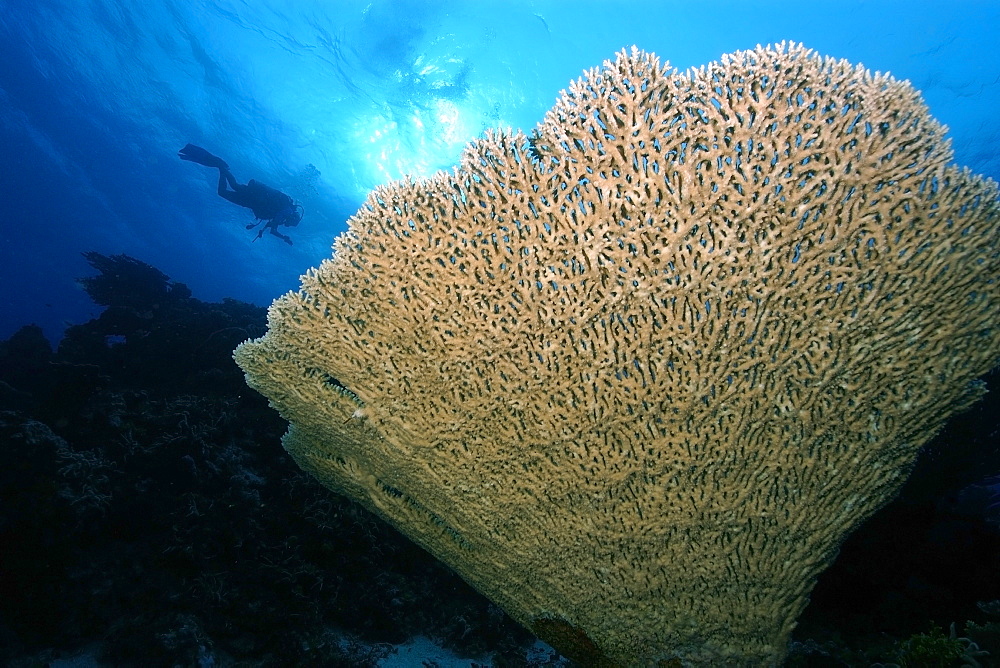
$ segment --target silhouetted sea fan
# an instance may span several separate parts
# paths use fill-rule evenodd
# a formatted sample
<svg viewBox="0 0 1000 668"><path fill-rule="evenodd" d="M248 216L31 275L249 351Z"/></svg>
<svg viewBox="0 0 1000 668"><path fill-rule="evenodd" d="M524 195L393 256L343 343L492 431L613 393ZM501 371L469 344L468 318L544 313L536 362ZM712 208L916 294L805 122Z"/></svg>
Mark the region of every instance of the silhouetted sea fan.
<svg viewBox="0 0 1000 668"><path fill-rule="evenodd" d="M95 303L105 306L132 309L146 309L154 306L167 297L181 297L190 296L190 292L184 284L172 282L168 276L154 267L124 254L107 256L94 251L82 253L90 265L101 273L96 276L76 279Z"/></svg>

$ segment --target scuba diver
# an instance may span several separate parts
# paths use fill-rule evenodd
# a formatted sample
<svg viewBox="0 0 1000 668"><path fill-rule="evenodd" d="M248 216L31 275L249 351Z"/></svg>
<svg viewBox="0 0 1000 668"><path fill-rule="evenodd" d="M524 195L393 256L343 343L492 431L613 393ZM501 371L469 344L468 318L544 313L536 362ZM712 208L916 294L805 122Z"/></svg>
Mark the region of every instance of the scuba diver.
<svg viewBox="0 0 1000 668"><path fill-rule="evenodd" d="M238 183L225 161L202 148L189 143L178 152L178 158L219 169L218 194L229 201L252 210L257 222L245 226L248 230L263 224L254 240L261 238L265 230L270 229L271 233L291 245L292 239L278 231L277 227L284 226L293 227L299 224L303 215L303 208L287 195L281 192L252 179L245 185Z"/></svg>

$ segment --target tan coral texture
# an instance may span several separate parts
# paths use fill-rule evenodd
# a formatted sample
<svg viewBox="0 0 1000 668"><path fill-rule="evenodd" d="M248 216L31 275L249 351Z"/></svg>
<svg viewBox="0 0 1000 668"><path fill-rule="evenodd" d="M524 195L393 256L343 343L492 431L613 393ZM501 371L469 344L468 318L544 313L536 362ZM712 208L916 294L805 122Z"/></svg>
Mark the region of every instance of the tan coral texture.
<svg viewBox="0 0 1000 668"><path fill-rule="evenodd" d="M997 184L954 166L944 131L909 84L787 44L726 55L717 63L679 74L642 51L623 52L571 85L531 135L497 132L471 143L455 171L376 188L335 245L333 255L269 308L269 333L235 351L250 385L266 395L291 425L283 444L299 464L327 485L375 510L527 626L587 663L624 666L780 664L787 640L818 574L830 564L843 537L896 493L920 449L949 416L971 404L983 391L976 381L1000 356Z"/></svg>

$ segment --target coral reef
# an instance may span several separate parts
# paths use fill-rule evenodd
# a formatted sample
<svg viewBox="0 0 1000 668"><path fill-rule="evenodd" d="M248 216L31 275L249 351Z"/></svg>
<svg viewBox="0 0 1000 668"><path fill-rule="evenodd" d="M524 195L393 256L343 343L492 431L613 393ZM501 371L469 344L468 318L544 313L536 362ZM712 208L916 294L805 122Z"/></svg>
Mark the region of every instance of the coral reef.
<svg viewBox="0 0 1000 668"><path fill-rule="evenodd" d="M331 494L291 463L277 442L286 426L255 393L248 392L226 346L263 330L264 309L229 301L214 305L185 297L167 309L141 309L143 327L125 335L104 316L74 328L55 353L37 327L27 326L0 345L0 638L0 663L17 668L41 665L91 647L107 665L324 666L373 666L398 643L418 633L497 667L561 665L548 652L524 652L531 637L439 563L361 507ZM924 452L899 499L874 517L843 545L839 559L821 578L790 650L789 665L868 665L895 661L904 639L959 621L958 633L1000 657L997 616L975 602L1000 598L1000 584L993 575L1000 550L1000 534L982 509L959 501L959 490L1000 469L996 438L1000 396L995 392L947 428ZM174 357L164 357L144 341L143 333L173 344ZM585 647L586 641L564 625L552 624L549 630ZM170 339L170 331L188 332L189 338Z"/></svg>

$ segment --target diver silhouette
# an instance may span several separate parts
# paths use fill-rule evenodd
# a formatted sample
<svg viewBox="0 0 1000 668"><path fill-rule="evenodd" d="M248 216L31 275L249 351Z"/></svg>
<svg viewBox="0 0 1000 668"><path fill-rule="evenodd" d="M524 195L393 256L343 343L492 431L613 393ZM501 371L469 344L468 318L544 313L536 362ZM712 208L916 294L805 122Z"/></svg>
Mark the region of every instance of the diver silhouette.
<svg viewBox="0 0 1000 668"><path fill-rule="evenodd" d="M293 239L277 231L279 226L294 227L300 223L304 210L287 195L262 183L252 179L245 185L238 183L225 161L202 148L189 143L178 152L178 158L219 169L218 194L232 203L251 209L258 222L246 225L248 230L262 224L254 240L259 239L268 228L271 233L291 245Z"/></svg>

